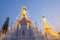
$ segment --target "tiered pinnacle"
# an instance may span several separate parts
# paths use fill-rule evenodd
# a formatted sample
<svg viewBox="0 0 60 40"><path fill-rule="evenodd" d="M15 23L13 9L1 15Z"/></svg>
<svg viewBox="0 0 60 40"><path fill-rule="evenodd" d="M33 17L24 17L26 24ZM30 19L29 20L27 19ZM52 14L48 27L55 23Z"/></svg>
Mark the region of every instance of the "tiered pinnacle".
<svg viewBox="0 0 60 40"><path fill-rule="evenodd" d="M45 34L48 30L50 33L50 34L56 37L58 37L58 33L55 32L48 24L46 20L45 16L43 16L44 26L44 32Z"/></svg>
<svg viewBox="0 0 60 40"><path fill-rule="evenodd" d="M22 15L20 19L24 18L24 16L27 20L28 18L26 10L27 12L27 10L25 6L22 8Z"/></svg>
<svg viewBox="0 0 60 40"><path fill-rule="evenodd" d="M23 6L22 11L22 15L18 22L17 21L17 26L19 26L22 19L25 18L27 23L31 25L32 23L28 18L27 14L27 10L25 6Z"/></svg>

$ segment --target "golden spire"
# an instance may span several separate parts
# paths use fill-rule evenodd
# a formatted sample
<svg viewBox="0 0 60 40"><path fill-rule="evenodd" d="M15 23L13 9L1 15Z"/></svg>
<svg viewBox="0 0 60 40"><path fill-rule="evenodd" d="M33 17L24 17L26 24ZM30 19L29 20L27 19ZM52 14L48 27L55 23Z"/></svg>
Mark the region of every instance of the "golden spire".
<svg viewBox="0 0 60 40"><path fill-rule="evenodd" d="M26 15L26 8L25 5L22 9L22 14L24 18Z"/></svg>
<svg viewBox="0 0 60 40"><path fill-rule="evenodd" d="M20 22L21 22L22 18L25 18L27 23L29 23L31 26L32 22L28 19L27 12L27 8L24 6L23 5L22 11L22 15L20 19L19 20L16 25L19 26Z"/></svg>
<svg viewBox="0 0 60 40"><path fill-rule="evenodd" d="M48 25L47 20L46 22L46 18L47 17L43 16L44 24L45 27L43 28L50 28Z"/></svg>
<svg viewBox="0 0 60 40"><path fill-rule="evenodd" d="M53 30L48 24L46 20L45 16L43 16L44 26L44 33L46 33L46 31L49 31L51 35L56 36L54 37L58 37L58 33Z"/></svg>
<svg viewBox="0 0 60 40"><path fill-rule="evenodd" d="M22 15L20 19L24 18L28 19L27 12L27 10L25 6L23 6L22 11Z"/></svg>

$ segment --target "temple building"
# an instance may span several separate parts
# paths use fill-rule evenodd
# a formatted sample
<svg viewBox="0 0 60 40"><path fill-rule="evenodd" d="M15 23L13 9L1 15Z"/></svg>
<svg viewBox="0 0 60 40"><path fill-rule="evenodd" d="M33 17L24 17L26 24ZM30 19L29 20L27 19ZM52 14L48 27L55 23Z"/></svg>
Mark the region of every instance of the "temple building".
<svg viewBox="0 0 60 40"><path fill-rule="evenodd" d="M24 5L22 9L22 14L18 21L17 20L16 27L13 27L13 26L6 31L6 33L5 35L3 31L2 32L3 34L0 35L0 40L59 40L59 36L58 33L53 30L48 24L46 20L45 16L43 16L44 26L44 32L43 32L40 30L38 30L37 23L38 22L35 22L35 26L32 25L32 21L28 18L27 13L27 9ZM6 29L7 29L7 28L6 27Z"/></svg>
<svg viewBox="0 0 60 40"><path fill-rule="evenodd" d="M2 40L44 40L45 39L41 31L41 29L39 32L37 26L34 27L32 24L31 20L28 18L27 14L26 10L27 11L26 7L24 6L22 9L22 14L19 20L18 20L16 24L16 28L13 27L9 30L8 31L6 35L4 36L3 36ZM36 24L36 23L35 22L35 24Z"/></svg>

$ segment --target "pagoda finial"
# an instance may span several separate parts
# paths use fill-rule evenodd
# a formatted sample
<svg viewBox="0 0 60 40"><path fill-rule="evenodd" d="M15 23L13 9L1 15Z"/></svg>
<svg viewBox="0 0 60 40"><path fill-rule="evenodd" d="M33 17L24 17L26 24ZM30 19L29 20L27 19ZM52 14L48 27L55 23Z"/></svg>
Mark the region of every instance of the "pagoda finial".
<svg viewBox="0 0 60 40"><path fill-rule="evenodd" d="M23 6L22 10L22 14L24 18L26 15L26 6Z"/></svg>

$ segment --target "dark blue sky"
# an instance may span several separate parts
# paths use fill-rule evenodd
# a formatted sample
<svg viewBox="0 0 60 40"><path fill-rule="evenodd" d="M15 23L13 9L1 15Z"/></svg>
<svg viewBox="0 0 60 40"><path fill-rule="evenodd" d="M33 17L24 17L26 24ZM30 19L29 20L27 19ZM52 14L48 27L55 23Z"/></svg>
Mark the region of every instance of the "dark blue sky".
<svg viewBox="0 0 60 40"><path fill-rule="evenodd" d="M59 29L60 31L60 0L0 0L0 30L1 28L4 23L6 19L6 17L10 17L9 27L10 25L11 27L11 23L14 21L19 21L15 18L18 17L19 13L21 16L21 10L24 5L26 6L27 10L31 17L28 17L32 20L30 21L37 21L38 28L42 30L43 30L43 22L42 17L43 15L46 16L47 19L49 24L55 31L60 32Z"/></svg>

